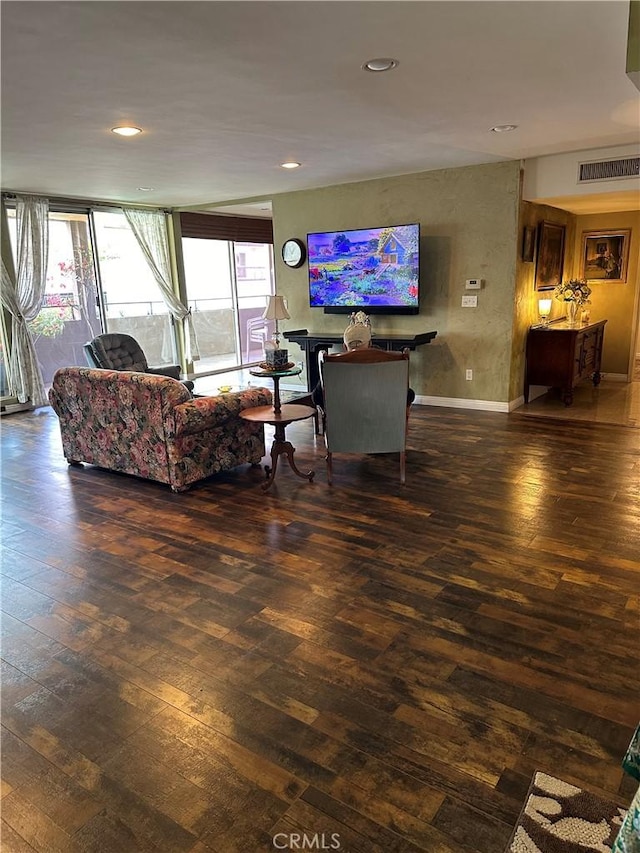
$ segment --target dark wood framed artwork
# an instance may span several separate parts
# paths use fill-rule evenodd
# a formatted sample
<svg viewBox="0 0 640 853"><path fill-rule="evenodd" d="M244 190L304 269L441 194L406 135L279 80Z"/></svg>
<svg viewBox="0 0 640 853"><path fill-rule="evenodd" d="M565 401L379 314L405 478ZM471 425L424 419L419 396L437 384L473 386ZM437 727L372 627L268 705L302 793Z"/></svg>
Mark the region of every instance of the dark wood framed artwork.
<svg viewBox="0 0 640 853"><path fill-rule="evenodd" d="M630 228L613 230L587 231L582 234L582 256L581 277L589 281L612 283L626 283L631 233Z"/></svg>
<svg viewBox="0 0 640 853"><path fill-rule="evenodd" d="M540 291L551 290L557 286L562 280L564 253L565 226L543 220L538 227L538 244L535 280L535 290Z"/></svg>
<svg viewBox="0 0 640 853"><path fill-rule="evenodd" d="M535 227L531 226L525 226L523 230L522 255L522 262L533 262L535 253Z"/></svg>

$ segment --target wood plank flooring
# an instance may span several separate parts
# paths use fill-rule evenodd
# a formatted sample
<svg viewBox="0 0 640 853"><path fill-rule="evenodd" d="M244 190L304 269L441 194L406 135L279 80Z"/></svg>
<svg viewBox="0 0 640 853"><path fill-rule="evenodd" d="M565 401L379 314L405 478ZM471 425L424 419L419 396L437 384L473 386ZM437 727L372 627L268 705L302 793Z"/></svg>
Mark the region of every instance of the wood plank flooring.
<svg viewBox="0 0 640 853"><path fill-rule="evenodd" d="M262 493L263 472L245 466L176 495L164 486L88 467L69 468L62 457L57 419L49 408L2 420L2 851L43 851L242 853L302 849L303 836L326 848L357 853L502 853L535 770L541 770L628 805L633 787L619 763L640 715L638 653L640 570L640 431L609 425L554 421L510 415L415 407L411 415L406 487L400 486L397 456L335 457L335 487L327 487L321 439L314 439L311 421L289 428L300 468L316 467L316 482L302 482L284 466L269 493Z"/></svg>

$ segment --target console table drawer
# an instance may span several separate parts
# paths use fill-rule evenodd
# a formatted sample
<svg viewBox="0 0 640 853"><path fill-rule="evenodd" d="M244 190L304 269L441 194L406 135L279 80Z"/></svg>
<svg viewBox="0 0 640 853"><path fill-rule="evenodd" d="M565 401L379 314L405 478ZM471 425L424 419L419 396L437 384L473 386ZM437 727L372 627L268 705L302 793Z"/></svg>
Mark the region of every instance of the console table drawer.
<svg viewBox="0 0 640 853"><path fill-rule="evenodd" d="M573 403L573 387L579 381L587 377L592 377L594 385L599 385L605 320L584 326L570 326L566 322L545 327L534 327L529 330L526 347L525 402L528 402L530 386L534 384L560 388L566 405Z"/></svg>

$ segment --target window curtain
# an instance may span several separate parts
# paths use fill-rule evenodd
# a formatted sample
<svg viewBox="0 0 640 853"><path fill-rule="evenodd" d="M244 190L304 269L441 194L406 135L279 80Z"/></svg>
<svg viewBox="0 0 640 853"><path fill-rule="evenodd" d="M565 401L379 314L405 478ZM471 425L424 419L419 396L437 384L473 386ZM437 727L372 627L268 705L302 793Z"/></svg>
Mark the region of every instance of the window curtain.
<svg viewBox="0 0 640 853"><path fill-rule="evenodd" d="M124 208L123 211L161 291L164 301L175 320L182 322L184 331L185 355L187 361L194 361L200 358L196 334L191 318L191 310L179 298L175 293L172 284L170 256L165 214L158 211L151 211Z"/></svg>
<svg viewBox="0 0 640 853"><path fill-rule="evenodd" d="M48 401L41 371L28 323L35 318L42 308L45 294L48 253L49 224L48 219L48 199L31 196L16 196L17 243L16 275L2 259L1 292L2 306L11 313L12 320L9 364L10 392L15 395L20 403L31 402L34 407L47 405ZM6 229L6 210L2 204L2 226Z"/></svg>

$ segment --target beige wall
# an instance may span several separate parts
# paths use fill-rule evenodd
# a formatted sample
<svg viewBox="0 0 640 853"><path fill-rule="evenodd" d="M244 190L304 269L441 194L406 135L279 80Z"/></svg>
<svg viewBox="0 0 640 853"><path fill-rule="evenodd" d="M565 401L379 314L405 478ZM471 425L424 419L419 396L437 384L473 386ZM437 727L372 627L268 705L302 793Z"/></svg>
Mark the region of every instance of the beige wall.
<svg viewBox="0 0 640 853"><path fill-rule="evenodd" d="M504 402L510 400L511 352L519 206L519 162L511 162L421 173L280 195L272 198L277 292L287 297L291 319L282 324L283 329L306 328L310 331L343 331L347 316L325 315L322 309L308 307L308 265L293 271L283 265L280 252L283 241L296 236L306 242L306 233L419 222L421 227L421 296L419 316L371 317L374 331L416 333L435 329L439 335L434 342L411 353L411 383L418 395ZM461 308L461 298L468 278L484 278L484 288L478 292L478 309ZM296 345L290 345L290 358L301 358ZM466 368L474 369L474 381L465 381Z"/></svg>
<svg viewBox="0 0 640 853"><path fill-rule="evenodd" d="M578 216L574 247L573 278L582 276L583 232L616 229L631 229L631 239L626 283L599 281L589 281L592 289L590 311L591 319L606 319L602 369L604 373L623 374L628 373L637 320L639 295L639 273L638 260L640 253L640 211Z"/></svg>

